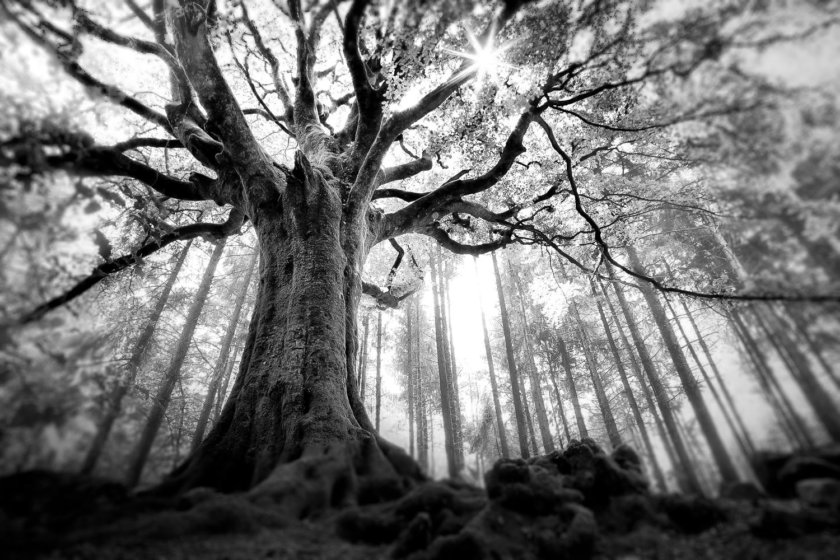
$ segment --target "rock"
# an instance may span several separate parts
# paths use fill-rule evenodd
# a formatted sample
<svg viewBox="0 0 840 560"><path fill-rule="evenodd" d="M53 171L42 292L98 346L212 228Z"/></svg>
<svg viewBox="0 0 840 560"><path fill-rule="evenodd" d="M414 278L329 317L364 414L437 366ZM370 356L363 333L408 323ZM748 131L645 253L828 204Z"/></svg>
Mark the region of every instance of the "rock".
<svg viewBox="0 0 840 560"><path fill-rule="evenodd" d="M680 532L692 534L700 533L725 520L726 516L722 508L712 500L700 496L690 495L672 494L657 497L658 505Z"/></svg>
<svg viewBox="0 0 840 560"><path fill-rule="evenodd" d="M783 491L790 496L794 495L797 483L802 480L820 478L830 478L840 480L840 468L825 460L814 456L806 457L794 457L790 459L778 473L778 480Z"/></svg>
<svg viewBox="0 0 840 560"><path fill-rule="evenodd" d="M723 499L742 501L752 501L765 498L766 494L759 489L754 483L740 481L739 482L723 483L720 488L719 497Z"/></svg>
<svg viewBox="0 0 840 560"><path fill-rule="evenodd" d="M394 558L403 558L416 551L426 549L432 539L432 523L428 513L420 513L412 520L399 536L393 547L391 555Z"/></svg>
<svg viewBox="0 0 840 560"><path fill-rule="evenodd" d="M584 502L588 507L599 509L606 507L612 497L628 494L647 493L648 485L642 471L641 461L636 453L626 446L619 446L611 457L606 455L602 449L590 439L584 438L580 443L571 443L563 453L568 472L564 479L564 485L579 491L585 496Z"/></svg>
<svg viewBox="0 0 840 560"><path fill-rule="evenodd" d="M380 544L392 542L398 537L401 527L398 519L393 516L381 511L371 511L358 508L349 508L336 517L336 533L342 538L351 542L362 542L374 544Z"/></svg>
<svg viewBox="0 0 840 560"><path fill-rule="evenodd" d="M11 518L21 517L45 526L68 528L90 515L98 515L100 511L119 506L128 500L128 492L124 486L115 482L77 474L35 470L16 474L0 478L0 509Z"/></svg>
<svg viewBox="0 0 840 560"><path fill-rule="evenodd" d="M562 477L536 465L530 464L520 459L502 460L497 462L485 477L488 498L505 508L529 515L545 515L554 512L558 506L571 501L582 501L583 497L579 492L564 487Z"/></svg>
<svg viewBox="0 0 840 560"><path fill-rule="evenodd" d="M756 521L751 524L751 530L754 535L767 539L777 539L796 538L815 533L836 532L840 527L840 516L811 509L802 508L800 504L794 501L784 500L775 500L764 503Z"/></svg>
<svg viewBox="0 0 840 560"><path fill-rule="evenodd" d="M817 508L826 509L836 513L840 513L840 480L830 478L802 479L796 485L796 494L802 502L809 506Z"/></svg>

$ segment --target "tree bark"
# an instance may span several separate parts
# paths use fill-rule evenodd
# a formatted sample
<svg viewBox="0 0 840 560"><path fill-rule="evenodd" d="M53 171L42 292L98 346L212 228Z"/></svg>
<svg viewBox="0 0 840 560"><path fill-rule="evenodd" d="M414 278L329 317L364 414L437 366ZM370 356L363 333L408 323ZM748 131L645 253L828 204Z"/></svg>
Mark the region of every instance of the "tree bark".
<svg viewBox="0 0 840 560"><path fill-rule="evenodd" d="M502 458L509 458L510 454L500 401L498 388L496 378L491 344L487 327L481 294L481 287L477 285L476 290L478 294L484 344L493 401L501 454ZM477 282L478 282L480 277L478 271L477 258L474 258L474 264Z"/></svg>
<svg viewBox="0 0 840 560"><path fill-rule="evenodd" d="M612 284L627 325L643 368L646 374L665 426L671 439L678 462L675 466L677 472L683 475L683 480L687 491L702 494L703 490L688 454L685 444L679 433L677 422L671 406L670 401L639 330L622 288L618 282L613 281ZM607 262L607 267L611 277L613 273L612 268Z"/></svg>
<svg viewBox="0 0 840 560"><path fill-rule="evenodd" d="M97 430L90 448L84 459L80 472L84 474L92 473L104 448L114 424L122 409L122 402L134 383L147 349L153 337L157 324L168 301L170 295L193 241L191 239L181 250L154 307L143 328L134 346L121 380L109 397L105 412L98 425Z"/></svg>
<svg viewBox="0 0 840 560"><path fill-rule="evenodd" d="M707 440L721 476L724 482L736 482L739 477L730 456L725 447L714 422L703 398L699 387L691 372L673 331L667 319L666 313L657 296L646 283L638 283L639 287L650 309L682 384L687 397L692 406L701 428ZM633 247L629 245L626 249L632 268L638 273L643 273L644 269Z"/></svg>
<svg viewBox="0 0 840 560"><path fill-rule="evenodd" d="M612 334L609 323L601 303L601 297L596 288L594 280L590 277L590 286L607 339L608 344L616 365L622 385L650 461L654 476L660 491L665 491L666 487L664 476L655 455L650 437L639 407L634 395L617 346Z"/></svg>
<svg viewBox="0 0 840 560"><path fill-rule="evenodd" d="M348 215L341 197L344 186L327 172L317 172L301 151L296 152L294 169L283 175L281 183L263 175L240 179L247 184L245 206L256 233L260 252L260 278L258 292L239 371L221 415L198 449L154 491L169 495L205 485L223 492L246 490L274 503L283 517L298 518L323 510L400 496L424 478L417 464L402 450L379 437L359 395L356 372L359 343L357 317L362 291L362 270L369 251L379 240L381 214Z"/></svg>
<svg viewBox="0 0 840 560"><path fill-rule="evenodd" d="M247 271L235 299L234 305L225 334L221 342L219 354L196 426L193 437L192 446L193 451L198 447L203 438L210 415L225 369L226 362L229 358L229 354L242 308L256 263L258 255L255 251L247 265ZM223 398L222 394L217 398Z"/></svg>
<svg viewBox="0 0 840 560"><path fill-rule="evenodd" d="M514 410L521 457L525 458L529 457L527 429L524 408L518 380L519 376L517 371L511 335L510 324L497 260L495 252L491 254L493 263L503 331L505 340L505 344Z"/></svg>
<svg viewBox="0 0 840 560"><path fill-rule="evenodd" d="M225 247L224 240L217 242L206 268L200 285L195 295L185 320L185 324L176 347L173 357L168 368L163 377L155 397L144 429L132 454L132 458L126 478L126 482L129 487L134 487L139 483L141 475L153 443L161 424L173 390L180 376L181 367L186 356L201 312L208 295L218 263Z"/></svg>

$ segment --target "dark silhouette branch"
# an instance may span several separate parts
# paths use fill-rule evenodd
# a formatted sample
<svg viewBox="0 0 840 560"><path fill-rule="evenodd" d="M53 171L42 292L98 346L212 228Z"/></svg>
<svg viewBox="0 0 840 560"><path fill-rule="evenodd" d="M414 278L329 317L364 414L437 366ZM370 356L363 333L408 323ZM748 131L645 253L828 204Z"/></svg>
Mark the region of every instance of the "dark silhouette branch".
<svg viewBox="0 0 840 560"><path fill-rule="evenodd" d="M117 104L131 111L144 119L161 127L171 133L172 129L166 116L152 109L116 86L104 83L91 75L78 64L77 59L81 53L71 51L82 48L74 46L79 44L77 39L53 25L31 6L26 9L38 19L35 25L28 24L22 19L22 15L9 9L5 3L0 3L0 12L12 21L39 46L55 57L67 74L85 86L97 91ZM48 33L55 35L62 41L69 44L62 45L48 37Z"/></svg>
<svg viewBox="0 0 840 560"><path fill-rule="evenodd" d="M840 301L840 294L809 295L789 294L749 294L709 293L666 286L656 279L636 271L622 264L613 257L609 246L604 239L601 227L583 207L582 200L574 175L572 159L568 154L558 143L551 127L545 120L538 116L534 119L544 130L553 149L560 155L564 162L566 174L574 200L577 213L584 219L591 228L594 239L600 250L602 257L612 265L634 278L650 284L660 291L707 299L722 300L747 301L812 301L816 302L829 301L835 302Z"/></svg>
<svg viewBox="0 0 840 560"><path fill-rule="evenodd" d="M14 145L6 144L5 148L11 155L0 155L0 165L16 164L28 168L28 171L18 173L18 177L31 175L41 172L45 167L62 170L81 177L120 176L138 180L166 197L191 201L214 200L219 201L220 196L216 188L216 181L199 173L193 173L188 181L180 180L160 172L152 167L125 155L124 151L142 146L167 144L171 141L155 139L134 139L109 147L87 145L87 137L79 134L65 133L65 142L56 141L39 144L35 149L38 154L33 154L31 143L24 139L19 142L21 149L15 149ZM56 155L44 155L43 146L56 147L65 151ZM73 144L67 143L68 138Z"/></svg>
<svg viewBox="0 0 840 560"><path fill-rule="evenodd" d="M16 324L22 325L38 320L51 311L58 308L80 296L108 277L125 269L174 242L190 239L203 236L219 239L239 232L245 220L245 216L239 211L235 209L230 212L227 222L220 224L200 223L179 227L155 240L145 244L130 253L103 263L98 266L87 276L66 292L40 305L17 320Z"/></svg>

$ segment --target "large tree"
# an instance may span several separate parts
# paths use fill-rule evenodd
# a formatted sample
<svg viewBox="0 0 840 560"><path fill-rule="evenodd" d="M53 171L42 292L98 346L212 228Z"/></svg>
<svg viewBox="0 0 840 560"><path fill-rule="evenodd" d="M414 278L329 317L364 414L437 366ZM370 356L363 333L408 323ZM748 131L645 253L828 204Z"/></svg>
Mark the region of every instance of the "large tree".
<svg viewBox="0 0 840 560"><path fill-rule="evenodd" d="M134 198L140 206L211 201L230 210L227 221L169 224L123 257L106 260L76 286L22 317L31 322L168 244L200 236L225 237L252 223L259 243L259 290L239 373L221 415L201 445L161 485L163 491L182 491L199 486L268 493L292 514L397 495L422 478L415 463L376 433L358 393L356 370L359 346L357 311L364 293L383 306L396 306L405 294L392 284L393 271L384 287L362 280L367 256L375 245L411 234L426 236L452 252L476 255L518 242L546 245L580 268L602 275L595 264L600 257L638 278L611 253L607 236L627 219L614 216L613 200L633 200L633 157L655 156L658 162L642 179L660 176L663 190L652 202L665 205L679 170L696 164L710 148L697 139L718 138L709 122L769 109L756 101L768 93L724 53L781 40L743 9L727 6L674 14L655 3L614 2L376 2L361 0L215 2L206 0L152 1L150 10L130 0L103 8L98 2L2 0L2 15L54 58L69 76L126 111L102 113L110 132L124 130L126 139L109 146L97 138L108 136L45 120L16 129L3 143L3 161L21 177L56 170L87 178L124 176L150 188ZM145 84L168 102L148 101L98 77L103 45L133 50L165 65ZM180 169L164 168L160 153L178 150ZM670 126L691 121L707 124L672 136ZM708 81L700 87L688 79L698 72ZM668 92L682 89L689 93L679 99ZM673 289L644 277L659 289Z"/></svg>

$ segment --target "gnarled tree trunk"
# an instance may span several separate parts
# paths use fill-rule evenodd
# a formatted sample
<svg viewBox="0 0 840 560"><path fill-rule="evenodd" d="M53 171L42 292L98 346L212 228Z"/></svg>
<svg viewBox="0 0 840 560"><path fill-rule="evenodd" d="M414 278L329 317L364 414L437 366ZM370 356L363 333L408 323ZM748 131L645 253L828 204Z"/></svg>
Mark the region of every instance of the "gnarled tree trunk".
<svg viewBox="0 0 840 560"><path fill-rule="evenodd" d="M403 451L379 439L359 397L355 371L357 351L357 311L362 291L361 268L375 236L370 233L378 224L372 212L362 222L344 220L338 187L321 174L314 172L301 155L281 195L273 203L267 198L251 211L260 251L259 287L246 345L236 380L220 418L196 452L158 488L164 493L206 485L223 491L250 490L264 499L276 499L288 515L303 515L315 510L398 495L422 477L417 466Z"/></svg>

